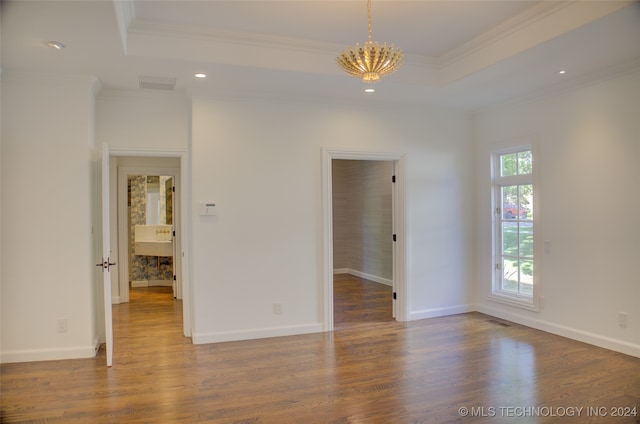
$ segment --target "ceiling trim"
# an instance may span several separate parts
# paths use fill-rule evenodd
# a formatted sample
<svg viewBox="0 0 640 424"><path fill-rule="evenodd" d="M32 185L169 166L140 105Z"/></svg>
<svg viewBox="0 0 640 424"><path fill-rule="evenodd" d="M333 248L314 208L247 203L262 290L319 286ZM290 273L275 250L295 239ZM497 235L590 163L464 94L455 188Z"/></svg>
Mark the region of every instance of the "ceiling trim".
<svg viewBox="0 0 640 424"><path fill-rule="evenodd" d="M127 52L131 56L141 56L190 61L196 63L214 63L330 75L339 75L343 73L335 63L335 57L345 46L332 43L255 33L187 26L138 20L129 27ZM392 77L396 80L411 84L436 86L438 81L437 64L435 59L418 55L407 55L403 69Z"/></svg>
<svg viewBox="0 0 640 424"><path fill-rule="evenodd" d="M113 0L113 3L121 42L124 54L127 55L127 30L135 19L135 9L133 0Z"/></svg>
<svg viewBox="0 0 640 424"><path fill-rule="evenodd" d="M439 58L441 74L441 85L445 86L487 67L537 46L554 38L612 13L634 3L633 1L620 1L600 2L578 1L560 2L550 1L541 3L506 21L483 34L443 55Z"/></svg>
<svg viewBox="0 0 640 424"><path fill-rule="evenodd" d="M342 47L337 44L312 40L241 31L226 30L155 22L144 20L137 20L129 27L128 36L149 36L172 37L195 40L226 43L264 48L272 48L324 52L333 51Z"/></svg>
<svg viewBox="0 0 640 424"><path fill-rule="evenodd" d="M568 6L571 2L549 2L540 3L501 23L486 32L439 56L439 62L442 67L446 67L457 61L461 60L465 57L486 48L488 46L508 37L515 32L529 26L537 21L546 17Z"/></svg>

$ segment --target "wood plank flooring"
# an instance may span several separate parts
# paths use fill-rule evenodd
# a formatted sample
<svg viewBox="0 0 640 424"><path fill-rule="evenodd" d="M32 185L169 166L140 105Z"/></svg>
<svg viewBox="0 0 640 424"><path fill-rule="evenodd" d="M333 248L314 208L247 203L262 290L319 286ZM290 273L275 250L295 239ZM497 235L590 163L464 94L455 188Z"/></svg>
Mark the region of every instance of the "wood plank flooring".
<svg viewBox="0 0 640 424"><path fill-rule="evenodd" d="M1 365L1 422L6 423L288 423L558 423L639 423L638 416L612 417L611 413L640 406L640 358L634 358L475 313L403 323L390 320L389 288L357 279L353 281L336 281L336 328L335 332L194 346L181 335L181 306L165 288L136 289L131 292L131 304L114 305L115 356L113 368L105 368L104 350L94 359L8 364Z"/></svg>
<svg viewBox="0 0 640 424"><path fill-rule="evenodd" d="M392 312L392 287L376 283L347 274L335 274L334 279L334 329L338 330L357 325L387 322L393 321Z"/></svg>

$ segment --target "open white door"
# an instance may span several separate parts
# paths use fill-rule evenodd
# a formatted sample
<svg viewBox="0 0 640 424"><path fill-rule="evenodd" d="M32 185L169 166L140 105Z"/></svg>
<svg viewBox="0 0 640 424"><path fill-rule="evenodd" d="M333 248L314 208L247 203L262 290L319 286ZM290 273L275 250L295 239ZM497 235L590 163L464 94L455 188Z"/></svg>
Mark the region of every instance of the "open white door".
<svg viewBox="0 0 640 424"><path fill-rule="evenodd" d="M116 264L110 262L111 249L110 246L110 211L109 202L110 198L109 169L110 159L108 145L104 144L102 152L102 202L101 206L102 212L102 263L97 265L102 267L103 275L104 316L105 328L106 358L108 367L112 366L113 344L111 286L111 266Z"/></svg>

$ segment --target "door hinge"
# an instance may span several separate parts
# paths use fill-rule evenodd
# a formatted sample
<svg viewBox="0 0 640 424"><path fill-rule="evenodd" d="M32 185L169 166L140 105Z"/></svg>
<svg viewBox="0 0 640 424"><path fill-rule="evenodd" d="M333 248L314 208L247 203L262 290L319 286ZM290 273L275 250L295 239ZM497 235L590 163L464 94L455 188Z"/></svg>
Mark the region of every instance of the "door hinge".
<svg viewBox="0 0 640 424"><path fill-rule="evenodd" d="M175 237L176 236L175 229L172 233L173 237Z"/></svg>
<svg viewBox="0 0 640 424"><path fill-rule="evenodd" d="M396 177L394 174L392 177L392 183L395 183L396 181Z"/></svg>
<svg viewBox="0 0 640 424"><path fill-rule="evenodd" d="M393 242L396 242L397 241L397 237L396 234L393 234L392 238Z"/></svg>
<svg viewBox="0 0 640 424"><path fill-rule="evenodd" d="M501 270L501 265L500 263L496 263L495 266L495 270Z"/></svg>
<svg viewBox="0 0 640 424"><path fill-rule="evenodd" d="M176 281L176 275L173 275L173 280Z"/></svg>
<svg viewBox="0 0 640 424"><path fill-rule="evenodd" d="M175 192L175 186L172 186L172 192L176 193Z"/></svg>
<svg viewBox="0 0 640 424"><path fill-rule="evenodd" d="M496 207L494 213L497 215L501 215L501 207Z"/></svg>
<svg viewBox="0 0 640 424"><path fill-rule="evenodd" d="M395 292L393 292L393 300L396 300L397 298L397 293Z"/></svg>

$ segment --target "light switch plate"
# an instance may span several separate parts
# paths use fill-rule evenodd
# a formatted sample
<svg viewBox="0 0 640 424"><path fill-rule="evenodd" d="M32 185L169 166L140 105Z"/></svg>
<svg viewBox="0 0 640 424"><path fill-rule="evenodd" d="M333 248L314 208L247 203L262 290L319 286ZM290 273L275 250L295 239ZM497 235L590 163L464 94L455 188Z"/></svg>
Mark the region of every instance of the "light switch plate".
<svg viewBox="0 0 640 424"><path fill-rule="evenodd" d="M203 202L201 203L200 204L200 215L205 216L215 216L216 214L216 207L215 203L211 202Z"/></svg>

